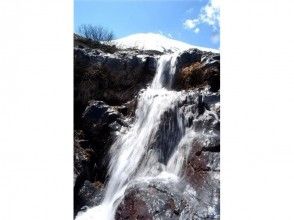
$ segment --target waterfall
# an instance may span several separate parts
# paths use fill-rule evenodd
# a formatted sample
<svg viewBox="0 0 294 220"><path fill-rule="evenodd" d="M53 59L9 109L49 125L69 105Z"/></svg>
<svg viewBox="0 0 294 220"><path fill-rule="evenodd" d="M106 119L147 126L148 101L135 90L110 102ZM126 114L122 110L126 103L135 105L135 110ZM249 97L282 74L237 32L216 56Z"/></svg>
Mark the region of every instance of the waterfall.
<svg viewBox="0 0 294 220"><path fill-rule="evenodd" d="M94 219L99 220L110 220L114 219L115 211L117 207L122 200L125 192L130 183L134 181L143 181L147 179L169 179L176 181L180 178L182 165L189 152L189 147L195 136L195 131L186 127L184 113L179 110L177 106L182 96L182 92L172 91L171 87L176 69L178 53L162 55L158 61L156 74L150 86L139 94L138 103L136 111L136 117L134 122L126 133L120 135L111 148L111 159L109 169L109 180L106 186L106 190L104 198L100 205L89 209L85 212L80 212L76 218L78 220ZM168 117L164 125L161 125L169 113L174 117Z"/></svg>

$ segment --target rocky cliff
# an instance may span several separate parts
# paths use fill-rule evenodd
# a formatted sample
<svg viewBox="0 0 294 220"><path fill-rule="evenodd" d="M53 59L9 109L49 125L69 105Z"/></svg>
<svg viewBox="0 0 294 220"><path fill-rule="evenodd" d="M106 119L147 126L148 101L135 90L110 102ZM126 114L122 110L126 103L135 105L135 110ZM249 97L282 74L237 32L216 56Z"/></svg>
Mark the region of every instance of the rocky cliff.
<svg viewBox="0 0 294 220"><path fill-rule="evenodd" d="M161 54L160 52L131 49L117 49L109 51L104 48L94 48L76 38L74 52L74 181L74 210L76 214L87 207L92 207L99 204L103 197L104 187L107 181L107 171L110 147L120 132L127 130L134 118L138 94L150 84L155 74L157 62ZM177 62L175 77L172 85L172 89L183 92L185 98L177 105L183 112L189 114L188 120L195 132L201 133L200 137L192 143L192 148L183 169L184 174L183 181L187 182L197 193L191 202L191 196L185 195L184 191L169 184L155 182L136 184L127 189L123 200L118 206L115 217L117 219L179 219L180 213L188 219L219 219L219 161L220 143L219 139L220 123L219 93L220 85L220 58L219 54L201 51L197 49L191 49L180 53ZM165 122L172 118L172 113L167 112L164 116L168 120L162 120L162 130L164 130Z"/></svg>

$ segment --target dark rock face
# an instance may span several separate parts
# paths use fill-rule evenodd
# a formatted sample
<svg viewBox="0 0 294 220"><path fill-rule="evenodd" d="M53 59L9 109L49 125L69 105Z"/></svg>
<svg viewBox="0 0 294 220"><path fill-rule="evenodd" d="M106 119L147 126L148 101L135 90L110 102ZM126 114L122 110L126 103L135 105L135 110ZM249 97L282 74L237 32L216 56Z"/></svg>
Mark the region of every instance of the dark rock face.
<svg viewBox="0 0 294 220"><path fill-rule="evenodd" d="M117 111L117 108L110 106L101 101L91 101L82 115L81 121L82 125L82 130L75 131L74 144L74 163L75 167L74 171L75 181L74 191L75 203L75 215L84 206L90 206L92 205L86 202L86 197L90 195L89 193L81 193L82 187L87 188L84 190L89 190L89 184L85 186L85 181L105 183L108 163L108 151L115 139L117 134L122 127L127 127L128 125L124 120L124 115ZM88 201L93 201L90 197Z"/></svg>
<svg viewBox="0 0 294 220"><path fill-rule="evenodd" d="M76 131L75 130L74 137L74 215L78 214L77 213L81 208L81 207L85 205L84 200L81 200L79 196L79 192L84 183L85 180L89 180L94 181L96 175L95 168L96 164L95 157L95 152L91 146L84 133L80 130Z"/></svg>
<svg viewBox="0 0 294 220"><path fill-rule="evenodd" d="M126 124L123 120L122 117L123 117L121 113L120 113L114 108L107 105L102 101L91 101L87 107L82 115L83 124L83 128L86 132L92 139L96 139L101 133L106 131L109 130L112 132L117 131L119 130L121 126L126 126Z"/></svg>
<svg viewBox="0 0 294 220"><path fill-rule="evenodd" d="M205 55L203 54L207 54L207 52L204 52L197 49L192 49L182 52L178 58L177 63L177 69L181 69L195 62L201 62L202 58Z"/></svg>
<svg viewBox="0 0 294 220"><path fill-rule="evenodd" d="M181 55L178 59L178 65L176 77L176 82L174 88L179 90L184 89L198 88L206 86L210 86L211 91L216 92L220 89L220 56L212 53L205 53L198 50L189 50Z"/></svg>
<svg viewBox="0 0 294 220"><path fill-rule="evenodd" d="M91 145L90 149L95 153L93 157L96 176L96 179L103 182L106 174L107 169L108 153L110 147L114 141L119 130L123 127L127 127L128 125L125 121L123 115L117 111L117 109L106 104L102 101L91 101L84 111L82 115L82 128Z"/></svg>
<svg viewBox="0 0 294 220"><path fill-rule="evenodd" d="M140 89L144 88L152 80L156 70L156 61L157 57L145 54L138 54L135 52L124 52L122 51L111 54L105 53L99 50L93 49L85 49L75 48L74 53L74 102L75 127L80 126L80 116L90 100L101 100L112 105L121 105L126 102L130 101L136 96Z"/></svg>
<svg viewBox="0 0 294 220"><path fill-rule="evenodd" d="M75 211L74 215L76 215L78 211L96 206L100 204L103 198L104 188L103 184L98 181L93 183L87 180L84 181L84 182L77 193L75 199Z"/></svg>

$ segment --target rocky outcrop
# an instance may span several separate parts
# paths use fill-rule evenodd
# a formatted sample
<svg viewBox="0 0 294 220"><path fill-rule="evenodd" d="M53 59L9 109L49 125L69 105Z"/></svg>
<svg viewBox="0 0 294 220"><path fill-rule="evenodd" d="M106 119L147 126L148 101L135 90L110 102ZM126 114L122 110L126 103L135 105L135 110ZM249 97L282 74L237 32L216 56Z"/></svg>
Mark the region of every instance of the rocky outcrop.
<svg viewBox="0 0 294 220"><path fill-rule="evenodd" d="M124 121L123 116L115 107L110 106L106 104L102 101L90 101L83 114L82 115L82 127L83 129L91 140L97 143L101 141L101 134L106 132L105 136L108 137L114 135L114 132L119 131L122 126L127 126L127 123ZM124 110L120 107L118 109ZM103 144L106 145L105 141Z"/></svg>
<svg viewBox="0 0 294 220"><path fill-rule="evenodd" d="M121 51L112 54L106 53L98 49L80 48L75 48L74 53L74 91L75 125L77 128L80 124L80 116L90 100L101 100L112 105L121 105L129 101L133 100L137 93L149 83L151 82L155 73L157 56L154 56L146 54L139 54L133 51L129 52Z"/></svg>
<svg viewBox="0 0 294 220"><path fill-rule="evenodd" d="M127 127L128 125L124 120L124 116L120 113L113 107L106 104L102 101L91 101L87 107L82 115L82 127L84 135L87 140L82 140L78 138L76 140L79 144L84 143L84 148L86 148L88 153L91 152L95 152L91 154L93 158L95 168L96 166L96 171L99 175L99 180L104 181L105 172L107 168L105 162L107 159L107 155L109 148L115 139L116 136L121 127Z"/></svg>
<svg viewBox="0 0 294 220"><path fill-rule="evenodd" d="M199 134L192 144L188 159L183 168L183 174L184 178L197 193L196 195L197 201L195 208L195 213L197 213L198 219L219 219L220 211L220 178L219 174L220 170L220 111L219 104L220 98L219 93L204 92L203 94L199 96L199 102L197 106L198 110L194 116L190 116L195 131Z"/></svg>
<svg viewBox="0 0 294 220"><path fill-rule="evenodd" d="M101 100L111 105L121 105L127 102L134 100L139 91L152 81L154 75L156 70L156 64L159 54L151 51L127 50L119 50L113 53L106 53L99 49L84 48L76 47L74 50L74 104L75 128L79 128L81 114L84 110L90 100ZM208 52L204 52L197 49L191 49L180 54L177 63L177 69L175 78L173 88L179 90L202 87L208 85L210 86L212 91L218 91L220 86L219 79L220 64L219 55Z"/></svg>
<svg viewBox="0 0 294 220"><path fill-rule="evenodd" d="M74 174L75 186L74 190L75 198L75 213L77 213L82 207L86 205L85 199L80 199L81 190L86 181L95 182L99 181L104 183L105 181L108 163L108 154L109 148L115 139L117 134L121 127L127 127L125 120L126 117L133 118L136 105L136 97L139 91L150 83L155 73L157 54L150 51L148 52L116 50L111 53L109 53L100 47L95 49L89 47L89 42L81 41L82 39L75 37L74 60L74 123L75 127L74 140Z"/></svg>
<svg viewBox="0 0 294 220"><path fill-rule="evenodd" d="M208 86L210 87L211 91L217 92L220 88L220 57L219 55L207 52L202 52L196 49L192 50L182 53L178 60L178 69L175 82L174 88L180 90L185 89L198 88Z"/></svg>
<svg viewBox="0 0 294 220"><path fill-rule="evenodd" d="M156 70L156 64L159 54L153 51L125 50L118 50L108 53L100 49L89 48L87 44L76 44L74 51L74 117L75 122L74 143L74 181L75 214L85 207L91 207L99 204L102 199L108 163L109 149L121 130L128 129L129 123L133 120L137 103L137 95L142 88L146 88L153 78ZM187 124L201 135L193 143L189 156L183 168L183 175L185 183L180 184L172 182L164 183L157 181L151 181L133 185L127 189L124 199L118 206L115 219L179 219L181 215L183 219L219 219L219 177L220 143L219 139L220 119L219 99L220 77L220 58L218 54L191 49L181 54L178 59L176 73L172 88L179 91L183 90L184 97L177 107L182 110ZM180 131L176 116L173 112L168 112L162 116L166 118L160 123L162 133L166 131L167 124L172 125L174 132L170 136L164 135L171 142L158 138L151 147L161 150L158 146L164 145L165 152L160 155L170 155L173 150L172 145L179 141L176 134ZM162 162L166 163L166 158L162 157ZM191 217L190 213L194 213Z"/></svg>

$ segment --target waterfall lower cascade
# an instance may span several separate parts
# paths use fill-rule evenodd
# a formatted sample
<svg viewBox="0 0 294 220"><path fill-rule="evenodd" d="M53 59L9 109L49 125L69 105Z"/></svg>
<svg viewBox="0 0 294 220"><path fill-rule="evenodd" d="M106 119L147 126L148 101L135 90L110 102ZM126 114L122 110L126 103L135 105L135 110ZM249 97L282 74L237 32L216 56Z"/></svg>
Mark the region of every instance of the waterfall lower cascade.
<svg viewBox="0 0 294 220"><path fill-rule="evenodd" d="M183 163L187 160L192 142L199 134L189 124L189 114L192 114L190 110L179 108L179 104L189 98L189 93L185 93L171 90L172 85L176 68L178 53L162 55L159 59L157 65L157 70L151 85L144 90L139 94L135 120L129 129L124 133L119 136L111 148L111 159L109 169L109 180L106 189L103 201L100 205L79 213L76 218L78 220L111 220L115 218L115 213L118 206L122 200L127 189L132 185L139 182L157 181L168 182L175 184L181 181L181 172ZM187 187L187 189L192 196L196 192ZM181 216L181 220L190 218Z"/></svg>

